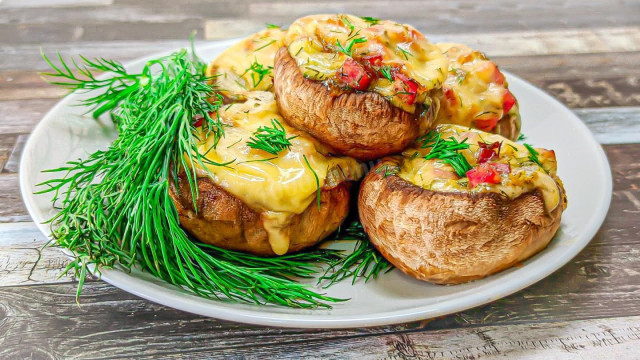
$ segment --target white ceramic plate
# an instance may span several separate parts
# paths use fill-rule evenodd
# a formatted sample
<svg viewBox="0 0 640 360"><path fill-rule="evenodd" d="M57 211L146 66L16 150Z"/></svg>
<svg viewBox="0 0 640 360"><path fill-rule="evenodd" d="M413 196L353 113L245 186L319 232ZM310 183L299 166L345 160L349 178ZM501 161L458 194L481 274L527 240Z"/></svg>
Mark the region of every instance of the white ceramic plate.
<svg viewBox="0 0 640 360"><path fill-rule="evenodd" d="M568 262L586 246L603 222L610 203L612 188L611 172L606 156L588 129L570 110L542 91L513 75L506 74L512 91L519 100L524 132L528 143L556 150L559 173L565 184L569 205L563 216L561 228L555 238L546 249L523 264L482 280L455 286L439 286L417 281L396 270L366 284L360 281L353 286L347 280L325 291L332 296L352 299L343 303L335 304L332 310L302 310L271 306L258 306L203 299L139 272L127 273L116 270L102 270L102 279L124 290L149 300L185 311L227 320L273 326L319 328L339 328L381 325L411 321L441 316L487 303L516 292L544 278ZM20 167L20 183L23 197L31 215L45 235L50 235L48 226L41 224L55 213L48 195L34 195L35 185L51 177L40 171L60 166L68 160L83 157L97 149L106 147L115 134L100 127L92 120L81 116L82 109L70 106L83 97L74 93L60 102L46 115L33 132L25 148ZM210 60L235 41L226 41L200 47L198 53L204 59ZM141 59L126 66L132 70L140 70L146 59Z"/></svg>

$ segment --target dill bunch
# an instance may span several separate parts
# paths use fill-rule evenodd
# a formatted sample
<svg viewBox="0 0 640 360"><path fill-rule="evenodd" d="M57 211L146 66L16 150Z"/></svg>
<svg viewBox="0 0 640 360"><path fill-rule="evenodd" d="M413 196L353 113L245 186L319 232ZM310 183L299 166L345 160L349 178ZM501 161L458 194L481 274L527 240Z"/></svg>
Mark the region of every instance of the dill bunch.
<svg viewBox="0 0 640 360"><path fill-rule="evenodd" d="M171 171L185 170L195 200L197 196L195 164L203 165L207 160L199 152L196 144L194 119L203 119L202 126L208 136L224 137L224 127L218 116L221 99L204 74L205 64L185 49L171 55L149 61L140 73L130 74L117 62L103 59L91 60L81 57L79 64L73 59L69 65L59 55L59 67L42 54L54 71L44 75L52 78L51 82L75 91L103 91L81 103L92 108L94 118L109 112L120 135L106 150L96 151L84 159L70 161L64 166L47 171L61 176L41 183L43 193L50 194L59 212L49 220L54 244L71 250L76 255L65 271L75 271L79 278L77 297L81 293L88 266L94 265L97 272L102 268L140 269L172 284L204 297L261 304L276 304L299 308L330 307L330 303L344 300L323 295L298 282L295 278L310 278L322 270L322 264L333 264L341 259L340 252L332 250L318 250L273 258L264 258L223 249L195 241L180 227L177 211L169 195L169 182L177 178ZM114 76L107 78L93 76L97 72L111 72ZM190 161L185 160L184 154L193 154Z"/></svg>
<svg viewBox="0 0 640 360"><path fill-rule="evenodd" d="M357 219L348 219L336 232L332 238L336 240L355 240L353 251L348 255L337 260L328 267L323 275L319 277L318 284L326 281L325 289L337 283L350 278L353 285L360 278L364 278L365 283L372 279L377 278L381 272L386 273L394 269L394 266L385 258L380 254L370 241L361 224Z"/></svg>
<svg viewBox="0 0 640 360"><path fill-rule="evenodd" d="M434 130L432 130L417 140L418 142L422 142L422 149L431 148L428 154L424 156L424 160L439 159L453 167L459 177L466 177L466 172L470 170L471 166L463 154L458 151L464 150L469 148L469 144L464 140L459 142L453 137L446 139L442 139L441 134Z"/></svg>

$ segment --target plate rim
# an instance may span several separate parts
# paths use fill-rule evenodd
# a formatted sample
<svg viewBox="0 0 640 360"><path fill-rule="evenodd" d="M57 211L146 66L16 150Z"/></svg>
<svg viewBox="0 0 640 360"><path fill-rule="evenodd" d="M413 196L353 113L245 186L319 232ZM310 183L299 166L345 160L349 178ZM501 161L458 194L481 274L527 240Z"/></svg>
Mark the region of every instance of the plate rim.
<svg viewBox="0 0 640 360"><path fill-rule="evenodd" d="M599 158L592 160L605 170L601 173L604 189L602 196L597 201L598 209L595 214L594 221L577 237L584 240L572 244L564 257L555 258L540 272L525 272L520 281L510 283L498 292L481 289L473 294L463 296L444 303L430 304L418 307L374 313L378 315L333 316L329 315L321 317L311 309L304 313L290 314L268 311L269 307L257 305L250 309L227 307L232 304L201 298L176 289L170 289L115 269L101 269L101 279L116 287L147 300L172 308L187 312L219 319L257 325L293 328L349 328L388 325L421 320L450 314L483 305L507 296L528 287L552 274L570 261L589 244L605 220L612 200L613 181L610 164L603 148L583 121L570 109L546 92L523 79L503 70L508 80L514 79L530 91L535 92L549 102L571 114L571 120L596 150ZM50 238L49 227L34 216L38 214L33 203L27 200L34 195L28 191L31 184L25 171L31 158L28 149L32 148L37 134L45 130L49 119L57 112L71 101L71 97L64 97L53 106L41 119L30 134L24 146L20 161L19 172L20 194L32 220L46 237ZM209 49L232 45L241 38L228 39L230 40L212 41L195 47L198 53ZM173 49L130 60L125 63L125 68L149 59L166 54L177 49Z"/></svg>

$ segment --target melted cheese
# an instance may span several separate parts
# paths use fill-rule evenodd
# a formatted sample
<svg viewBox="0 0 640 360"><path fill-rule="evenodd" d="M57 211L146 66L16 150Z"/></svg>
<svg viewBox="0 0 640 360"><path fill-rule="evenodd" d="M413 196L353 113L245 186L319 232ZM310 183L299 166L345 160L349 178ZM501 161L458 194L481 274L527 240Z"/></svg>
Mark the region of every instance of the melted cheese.
<svg viewBox="0 0 640 360"><path fill-rule="evenodd" d="M455 124L469 127L474 126L474 120L484 120L492 118L499 119L506 115L503 111L503 100L508 87L506 80L502 83L503 77L494 63L488 59L480 52L460 44L441 43L436 44L448 59L449 63L447 72L448 76L443 86L444 95L440 110L437 117L437 124ZM516 117L516 121L520 122L517 102L509 111L509 115Z"/></svg>
<svg viewBox="0 0 640 360"><path fill-rule="evenodd" d="M491 162L497 162L510 163L511 173L502 175L501 184L480 184L471 189L467 186L468 180L465 178L459 179L453 168L449 165L437 160L423 160L423 156L429 153L430 148L423 149L419 146L407 149L403 153L404 158L397 175L417 186L434 191L479 193L490 192L500 193L510 199L514 199L523 194L537 189L541 191L547 211L551 211L557 207L560 201L559 180L556 176L556 162L554 152L543 149L536 149L539 153L538 157L544 168L540 167L528 159L530 155L526 147L511 141L501 136L454 125L439 125L435 130L441 134L442 139L453 137L459 141L466 140L470 145L469 149L460 151L472 167L477 166L476 153L479 149L478 142L502 142L499 158Z"/></svg>
<svg viewBox="0 0 640 360"><path fill-rule="evenodd" d="M199 176L208 176L219 186L240 199L253 209L261 213L264 226L268 234L271 247L276 254L285 254L289 246L288 235L282 229L286 227L294 215L302 213L316 198L318 188L314 174L305 161L305 156L318 178L321 187L330 187L344 180L356 180L363 175L363 169L355 160L345 157L326 157L327 150L318 142L308 135L286 125L278 111L273 94L268 92L247 92L247 102L233 104L220 111L221 120L229 126L225 128L225 136L220 140L215 149L213 136L208 137L202 132L196 134L202 141L198 143L198 151L208 160L219 164L234 161L225 167L209 164L195 164L200 169ZM291 147L282 151L276 156L264 151L251 148L246 144L260 126L272 126L271 119L277 119L284 127L288 136L298 136L291 140Z"/></svg>
<svg viewBox="0 0 640 360"><path fill-rule="evenodd" d="M420 85L416 102L431 105L431 99L426 95L432 90L440 88L445 79L448 62L439 49L431 43L419 32L411 26L384 20L372 26L359 17L348 15L315 15L298 19L290 26L284 39L284 45L288 47L289 53L296 61L304 76L314 80L323 81L333 78L349 56L337 50L337 43L346 48L353 38L367 39L366 41L352 44L352 58L359 59L369 56L382 55L381 64L397 68ZM370 90L377 92L389 99L394 105L408 112L414 113L416 107L399 100L395 95L398 91L385 77L381 76L369 85Z"/></svg>
<svg viewBox="0 0 640 360"><path fill-rule="evenodd" d="M265 91L271 91L273 86L273 70L275 53L282 46L282 42L285 32L276 28L270 28L254 34L232 46L219 55L209 66L207 70L207 75L216 77L216 82L222 94L230 98L244 100L248 92L256 90ZM252 65L255 70L262 69L266 74L260 79L259 71L252 70Z"/></svg>

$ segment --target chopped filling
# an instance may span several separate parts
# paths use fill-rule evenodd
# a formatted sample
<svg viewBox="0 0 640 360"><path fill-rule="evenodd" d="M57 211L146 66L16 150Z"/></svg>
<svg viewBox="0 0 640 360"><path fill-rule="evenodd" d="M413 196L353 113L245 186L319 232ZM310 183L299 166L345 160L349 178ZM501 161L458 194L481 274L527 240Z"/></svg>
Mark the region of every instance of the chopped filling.
<svg viewBox="0 0 640 360"><path fill-rule="evenodd" d="M495 63L486 58L481 52L473 50L465 45L443 43L437 45L449 61L447 72L447 78L443 85L443 96L437 118L437 123L444 124L454 124L472 127L488 132L498 132L496 128L501 119L509 117L516 121L519 129L520 118L517 101L508 88L508 84L504 76Z"/></svg>
<svg viewBox="0 0 640 360"><path fill-rule="evenodd" d="M416 185L430 190L448 192L468 192L472 193L493 192L499 193L511 199L536 189L540 190L548 211L555 209L560 201L562 184L556 174L557 164L554 151L518 144L501 136L455 125L440 125L418 141L413 147L405 150L398 174L402 178Z"/></svg>
<svg viewBox="0 0 640 360"><path fill-rule="evenodd" d="M284 44L306 78L323 82L336 94L353 91L374 91L383 96L395 106L411 113L431 107L433 93L439 90L446 77L447 60L436 46L431 43L419 32L411 26L388 21L340 14L341 15L318 15L301 18L291 25L284 39Z"/></svg>

